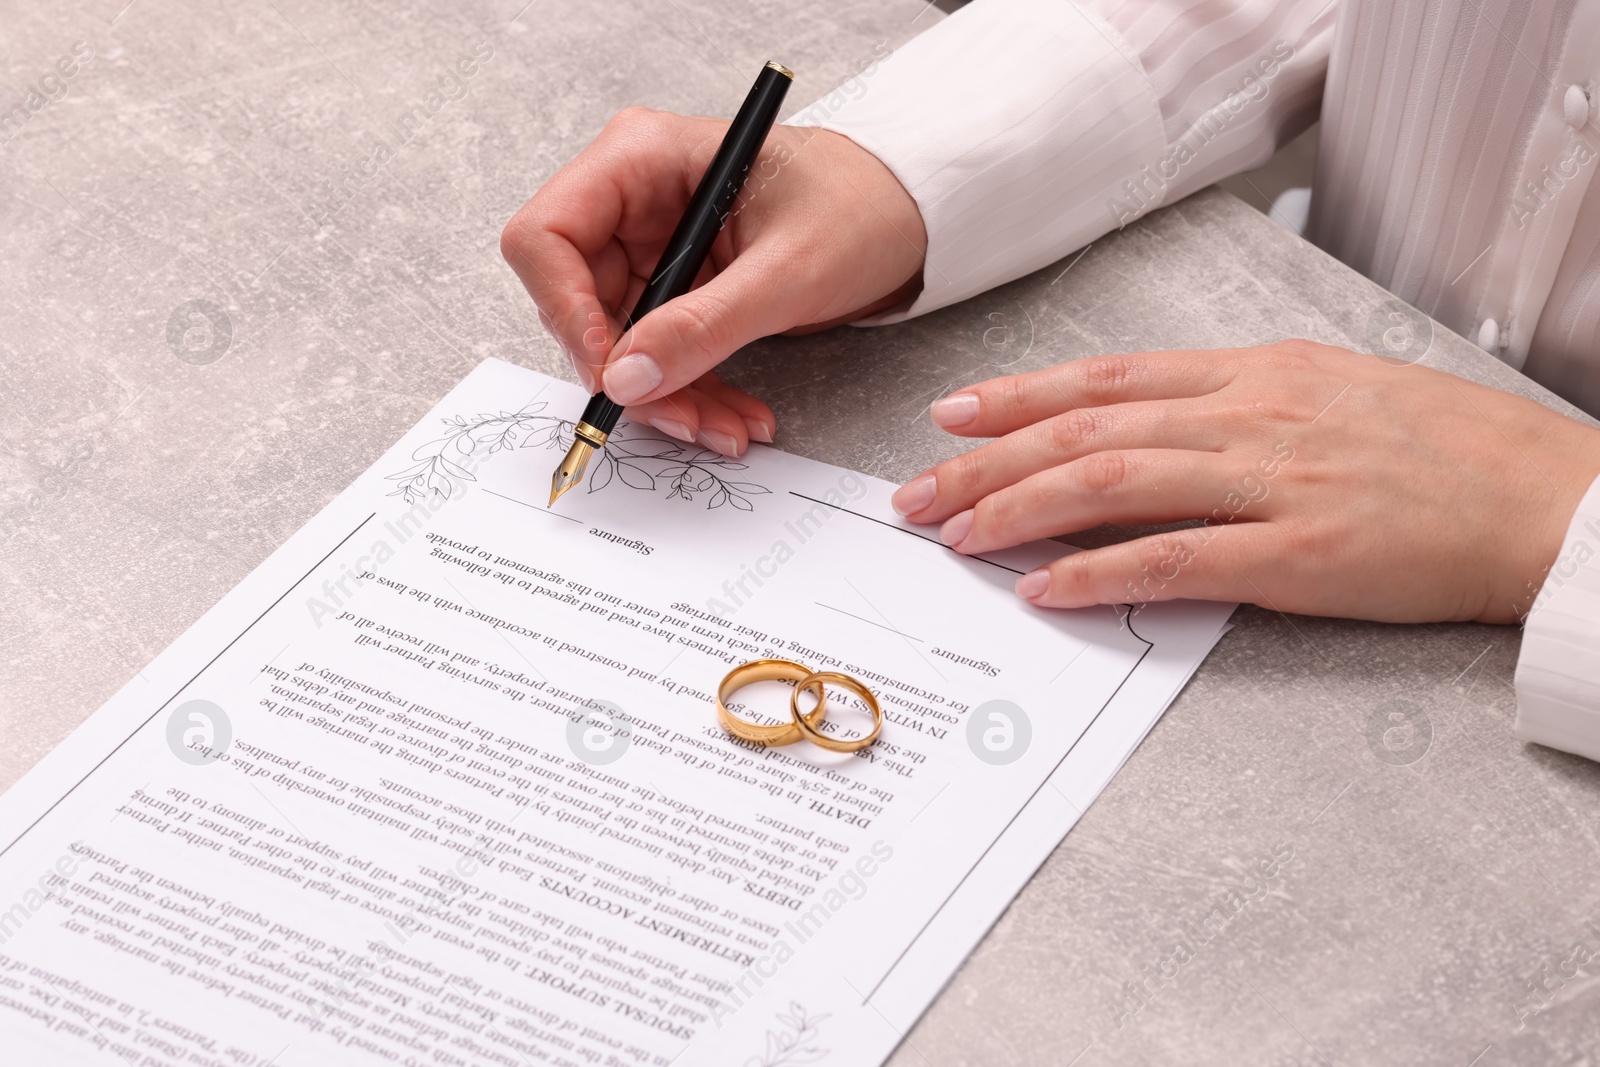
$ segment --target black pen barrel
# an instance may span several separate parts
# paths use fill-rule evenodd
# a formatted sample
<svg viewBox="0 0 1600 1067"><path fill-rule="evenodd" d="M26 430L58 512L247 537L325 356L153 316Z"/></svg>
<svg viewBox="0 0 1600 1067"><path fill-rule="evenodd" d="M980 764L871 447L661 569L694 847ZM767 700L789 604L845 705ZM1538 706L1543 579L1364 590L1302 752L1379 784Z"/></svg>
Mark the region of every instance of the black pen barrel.
<svg viewBox="0 0 1600 1067"><path fill-rule="evenodd" d="M675 298L689 292L770 131L794 76L776 63L769 63L759 74L689 202L654 271L623 327L628 330L648 313ZM620 418L624 408L601 392L594 395L584 410L582 421L608 435Z"/></svg>
<svg viewBox="0 0 1600 1067"><path fill-rule="evenodd" d="M793 77L771 64L764 67L738 112L664 250L654 272L630 314L629 326L660 306L689 291L775 121Z"/></svg>
<svg viewBox="0 0 1600 1067"><path fill-rule="evenodd" d="M614 429L624 410L623 406L611 400L602 390L593 395L581 415L581 422L593 427L604 434L608 434Z"/></svg>

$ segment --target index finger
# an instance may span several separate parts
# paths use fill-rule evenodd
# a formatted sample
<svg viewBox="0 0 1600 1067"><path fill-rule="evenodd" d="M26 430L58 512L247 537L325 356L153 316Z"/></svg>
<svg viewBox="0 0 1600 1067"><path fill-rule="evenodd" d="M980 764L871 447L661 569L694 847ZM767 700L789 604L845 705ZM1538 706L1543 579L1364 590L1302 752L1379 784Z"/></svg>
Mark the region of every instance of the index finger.
<svg viewBox="0 0 1600 1067"><path fill-rule="evenodd" d="M507 224L501 239L501 252L536 304L540 321L567 351L585 386L591 389L620 326L604 310L591 266L574 245L539 221L533 200Z"/></svg>
<svg viewBox="0 0 1600 1067"><path fill-rule="evenodd" d="M621 306L630 288L630 275L643 275L650 264L630 262L630 255L649 255L654 247L665 243L689 195L700 154L700 124L632 108L614 118L599 136L546 182L510 220L502 233L501 252L534 300L547 327L596 377L622 327L605 305Z"/></svg>
<svg viewBox="0 0 1600 1067"><path fill-rule="evenodd" d="M1077 408L1092 408L1133 401L1181 399L1201 396L1220 390L1233 376L1232 350L1206 352L1172 351L1109 355L1079 359L1041 370L991 379L957 391L935 403L930 412L934 421L947 431L965 436L998 437Z"/></svg>

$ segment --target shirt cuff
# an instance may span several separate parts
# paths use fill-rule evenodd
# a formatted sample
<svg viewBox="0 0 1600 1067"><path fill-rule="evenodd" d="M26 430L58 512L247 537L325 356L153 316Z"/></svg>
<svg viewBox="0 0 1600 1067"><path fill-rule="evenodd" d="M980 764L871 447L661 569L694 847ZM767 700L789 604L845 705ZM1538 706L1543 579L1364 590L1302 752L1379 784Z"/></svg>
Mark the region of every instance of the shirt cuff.
<svg viewBox="0 0 1600 1067"><path fill-rule="evenodd" d="M1109 194L1131 175L1160 160L1167 145L1158 98L1131 48L1103 18L1065 0L976 0L846 83L852 92L833 92L789 120L789 124L822 127L849 137L887 165L918 204L928 236L923 289L910 307L865 319L862 324L890 323L944 307L1043 267L1121 223Z"/></svg>
<svg viewBox="0 0 1600 1067"><path fill-rule="evenodd" d="M1588 489L1570 523L1562 548L1527 616L1515 678L1518 709L1513 733L1519 738L1600 760L1600 561L1600 482L1599 478Z"/></svg>

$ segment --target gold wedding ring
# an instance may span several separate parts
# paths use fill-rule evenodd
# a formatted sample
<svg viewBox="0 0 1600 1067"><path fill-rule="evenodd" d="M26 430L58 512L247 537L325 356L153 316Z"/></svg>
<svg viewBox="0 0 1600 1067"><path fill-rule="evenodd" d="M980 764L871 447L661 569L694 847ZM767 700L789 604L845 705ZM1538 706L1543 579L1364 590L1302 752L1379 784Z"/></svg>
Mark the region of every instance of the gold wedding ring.
<svg viewBox="0 0 1600 1067"><path fill-rule="evenodd" d="M855 752L873 744L881 732L883 720L882 710L874 694L861 682L848 674L831 671L823 671L810 674L798 682L791 696L791 710L794 728L809 741L829 751L844 753ZM822 707L826 685L835 685L856 693L866 704L873 719L873 727L865 736L849 740L839 740L821 734L816 716L801 717L799 710L799 697L804 690L815 688L818 694L818 708Z"/></svg>
<svg viewBox="0 0 1600 1067"><path fill-rule="evenodd" d="M739 689L759 681L774 680L799 681L817 676L810 668L796 662L779 659L760 659L745 663L729 672L722 681L717 691L716 708L719 720L726 731L736 739L759 745L774 746L791 744L801 739L802 722L813 726L825 717L825 695L820 689L816 707L803 716L799 713L797 700L792 695L790 703L794 721L772 725L753 723L735 716L726 706L728 698Z"/></svg>

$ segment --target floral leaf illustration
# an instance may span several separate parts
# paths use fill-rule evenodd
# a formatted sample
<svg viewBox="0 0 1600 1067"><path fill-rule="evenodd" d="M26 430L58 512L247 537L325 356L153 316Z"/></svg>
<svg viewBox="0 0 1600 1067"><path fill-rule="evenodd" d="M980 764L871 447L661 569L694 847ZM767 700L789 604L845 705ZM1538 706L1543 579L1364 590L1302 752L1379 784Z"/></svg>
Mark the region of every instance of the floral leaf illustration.
<svg viewBox="0 0 1600 1067"><path fill-rule="evenodd" d="M475 475L463 468L453 463L441 456L438 461L446 474L467 481L476 481Z"/></svg>
<svg viewBox="0 0 1600 1067"><path fill-rule="evenodd" d="M401 481L409 480L428 468L430 465L430 461L422 461L416 465L398 473L385 476L387 479Z"/></svg>
<svg viewBox="0 0 1600 1067"><path fill-rule="evenodd" d="M764 1054L751 1057L745 1061L745 1067L798 1067L825 1059L829 1054L829 1050L816 1044L821 1022L829 1016L825 1014L810 1018L799 1002L791 1002L789 1012L776 1014L780 1027L767 1031Z"/></svg>
<svg viewBox="0 0 1600 1067"><path fill-rule="evenodd" d="M629 426L617 430L596 457L587 492L594 493L618 482L638 491L666 492L667 498L688 501L704 498L707 510L732 504L734 510L753 512L751 497L770 494L771 490L754 482L724 478L724 474L748 469L748 465L709 450L639 432L639 427ZM390 494L412 505L433 495L450 497L457 482L477 481L467 459L519 448L568 449L572 444L575 422L541 413L546 406L542 401L519 409L440 417L447 435L419 446L412 454L414 464L385 478L396 483Z"/></svg>
<svg viewBox="0 0 1600 1067"><path fill-rule="evenodd" d="M626 484L633 488L643 490L653 490L655 486L655 480L653 476L636 463L619 458L616 463L618 477Z"/></svg>
<svg viewBox="0 0 1600 1067"><path fill-rule="evenodd" d="M588 492L593 493L606 487L611 481L616 470L617 464L614 458L602 452L600 456L600 460L588 486Z"/></svg>

